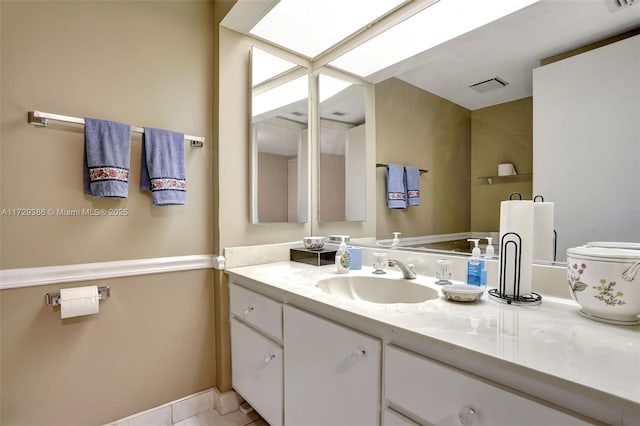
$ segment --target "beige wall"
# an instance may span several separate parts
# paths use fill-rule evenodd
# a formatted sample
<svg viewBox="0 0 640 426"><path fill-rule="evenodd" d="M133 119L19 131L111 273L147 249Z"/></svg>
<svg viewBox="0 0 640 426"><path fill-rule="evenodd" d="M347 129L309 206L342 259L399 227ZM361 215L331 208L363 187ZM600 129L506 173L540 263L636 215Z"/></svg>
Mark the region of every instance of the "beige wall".
<svg viewBox="0 0 640 426"><path fill-rule="evenodd" d="M320 171L319 198L320 202L319 206L320 210L319 215L320 220L327 221L345 221L345 155L324 154L320 154L320 160L321 164Z"/></svg>
<svg viewBox="0 0 640 426"><path fill-rule="evenodd" d="M1 1L1 176L0 208L124 208L130 213L123 217L1 217L0 256L2 269L210 253L217 249L217 224L213 211L215 141L212 137L214 58L213 4L189 1L99 2L17 2ZM100 281L112 287L113 295L97 316L61 321L58 314L42 303L44 294L65 284L0 291L2 333L1 364L1 424L6 425L95 424L133 413L204 389L214 384L212 272L198 271ZM37 128L26 124L27 111L33 109L81 117L88 116L176 130L208 138L203 149L186 148L188 190L186 206L153 208L149 194L139 190L140 135L132 137L130 197L124 200L92 199L82 194L82 127L54 123L48 128Z"/></svg>
<svg viewBox="0 0 640 426"><path fill-rule="evenodd" d="M101 424L148 409L213 386L214 377L212 271L190 271L145 276L4 290L0 299L2 360L2 406L0 422L3 426L81 426ZM112 297L100 303L100 312L96 315L60 320L60 308L47 307L43 301L46 292L68 287L103 284L110 285Z"/></svg>
<svg viewBox="0 0 640 426"><path fill-rule="evenodd" d="M288 222L288 197L289 161L291 157L261 152L258 155L258 213L260 222Z"/></svg>
<svg viewBox="0 0 640 426"><path fill-rule="evenodd" d="M532 181L531 176L503 179L494 179L492 186L485 180L477 177L497 175L498 163L514 163L519 174L531 174L533 166L533 126L532 97L518 100L472 111L471 116L471 231L478 232L499 231L500 202L508 199L511 192L520 192L524 199L532 199Z"/></svg>
<svg viewBox="0 0 640 426"><path fill-rule="evenodd" d="M470 231L470 172L471 166L470 111L458 105L396 79L390 79L376 85L376 162L381 163L407 165L429 170L428 174L420 176L421 205L403 210L392 210L386 207L386 170L382 168L377 169L377 239L391 238L394 231L402 232L403 237Z"/></svg>

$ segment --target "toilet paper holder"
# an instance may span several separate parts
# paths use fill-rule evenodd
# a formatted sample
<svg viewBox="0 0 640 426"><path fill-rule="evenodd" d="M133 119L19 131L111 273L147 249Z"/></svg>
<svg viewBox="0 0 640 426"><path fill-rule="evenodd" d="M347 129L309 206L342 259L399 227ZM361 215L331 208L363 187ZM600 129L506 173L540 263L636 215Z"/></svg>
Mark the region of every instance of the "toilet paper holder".
<svg viewBox="0 0 640 426"><path fill-rule="evenodd" d="M48 292L45 296L45 301L47 305L54 306L60 306L60 291L57 292ZM110 296L110 286L99 286L98 289L99 300L107 300Z"/></svg>

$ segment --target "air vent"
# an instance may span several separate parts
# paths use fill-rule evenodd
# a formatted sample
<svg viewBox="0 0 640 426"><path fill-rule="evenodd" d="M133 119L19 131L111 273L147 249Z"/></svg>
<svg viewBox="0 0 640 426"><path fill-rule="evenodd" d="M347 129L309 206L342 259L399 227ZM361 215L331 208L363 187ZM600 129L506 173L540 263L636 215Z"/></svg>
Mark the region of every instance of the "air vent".
<svg viewBox="0 0 640 426"><path fill-rule="evenodd" d="M480 93L483 93L497 89L505 87L509 83L498 77L495 77L490 79L477 83L470 85L469 87L475 90Z"/></svg>
<svg viewBox="0 0 640 426"><path fill-rule="evenodd" d="M610 11L613 12L626 8L635 4L636 4L640 3L640 1L638 0L605 0L606 3Z"/></svg>
<svg viewBox="0 0 640 426"><path fill-rule="evenodd" d="M347 113L339 111L335 111L330 114L336 116L341 117L347 115Z"/></svg>
<svg viewBox="0 0 640 426"><path fill-rule="evenodd" d="M297 111L293 111L292 113L291 111L291 115L295 116L299 116L298 117L305 115L302 113Z"/></svg>

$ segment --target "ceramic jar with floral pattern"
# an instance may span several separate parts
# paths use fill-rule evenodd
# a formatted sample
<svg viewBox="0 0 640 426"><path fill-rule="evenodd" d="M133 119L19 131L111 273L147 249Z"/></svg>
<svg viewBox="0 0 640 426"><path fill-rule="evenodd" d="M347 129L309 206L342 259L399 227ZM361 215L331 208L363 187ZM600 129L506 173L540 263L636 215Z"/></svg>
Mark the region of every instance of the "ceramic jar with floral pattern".
<svg viewBox="0 0 640 426"><path fill-rule="evenodd" d="M628 244L605 243L598 245L588 245L567 249L567 277L571 295L576 302L581 305L580 314L595 320L622 325L635 325L640 324L640 250L620 247L629 247Z"/></svg>

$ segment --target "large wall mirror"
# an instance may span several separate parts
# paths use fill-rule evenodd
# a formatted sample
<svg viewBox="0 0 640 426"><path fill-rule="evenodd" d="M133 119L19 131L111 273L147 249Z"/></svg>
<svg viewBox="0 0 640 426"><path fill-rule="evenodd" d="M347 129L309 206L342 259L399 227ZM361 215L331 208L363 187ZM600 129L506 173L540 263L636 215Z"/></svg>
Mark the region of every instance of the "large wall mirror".
<svg viewBox="0 0 640 426"><path fill-rule="evenodd" d="M555 203L558 238L557 261L565 261L567 248L593 241L638 241L640 230L636 206L639 200L637 174L620 181L621 172L616 165L629 164L624 158L637 158L640 145L637 125L626 140L626 148L614 154L595 149L559 149L567 140L566 136L556 139L552 149L537 149L536 138L543 134L533 120L540 117L533 86L533 71L544 60L562 59L562 53L627 32L637 35L640 24L640 5L617 8L603 1L541 1L365 77L375 85L376 113L376 162L397 163L429 169L428 175L421 180L421 207L399 211L386 209L384 171L379 171L377 183L377 240L390 243L393 231L401 231L407 245L447 249L451 244L420 244L420 238L435 235L472 233L483 236L499 230L500 203L514 191L521 192L527 200L538 194ZM565 112L555 110L557 131L551 133L567 135L562 117L569 111L588 106L595 111L605 96L584 98L588 88L598 86L613 93L614 86L596 81L573 95ZM610 114L593 114L588 121L599 123L608 135L620 134L619 119L609 120ZM582 146L601 146L606 138L601 132L582 131ZM500 163L515 163L518 176L496 177ZM588 184L560 185L581 168ZM625 73L638 67L638 55L630 66L604 71L599 75ZM578 83L571 77L560 78L556 92ZM609 210L614 204L616 211L624 211L626 226L622 227ZM617 198L620 203L595 206L596 200ZM639 78L637 73L626 86L638 88ZM588 222L577 219L597 208L601 214L590 214ZM571 129L588 128L579 121L572 121ZM542 186L542 175L553 176L551 183ZM344 56L353 61L357 53L347 52ZM458 246L455 251L465 252L471 248ZM623 195L622 186L634 194ZM636 95L634 110L637 115L638 99ZM616 111L615 102L608 109Z"/></svg>
<svg viewBox="0 0 640 426"><path fill-rule="evenodd" d="M303 223L308 221L308 161L309 155L308 70L254 46L251 51L251 187L251 223Z"/></svg>
<svg viewBox="0 0 640 426"><path fill-rule="evenodd" d="M318 217L320 222L366 221L366 132L365 89L363 85L355 83L346 77L327 69L320 72L318 76L319 110L318 142L319 150Z"/></svg>

